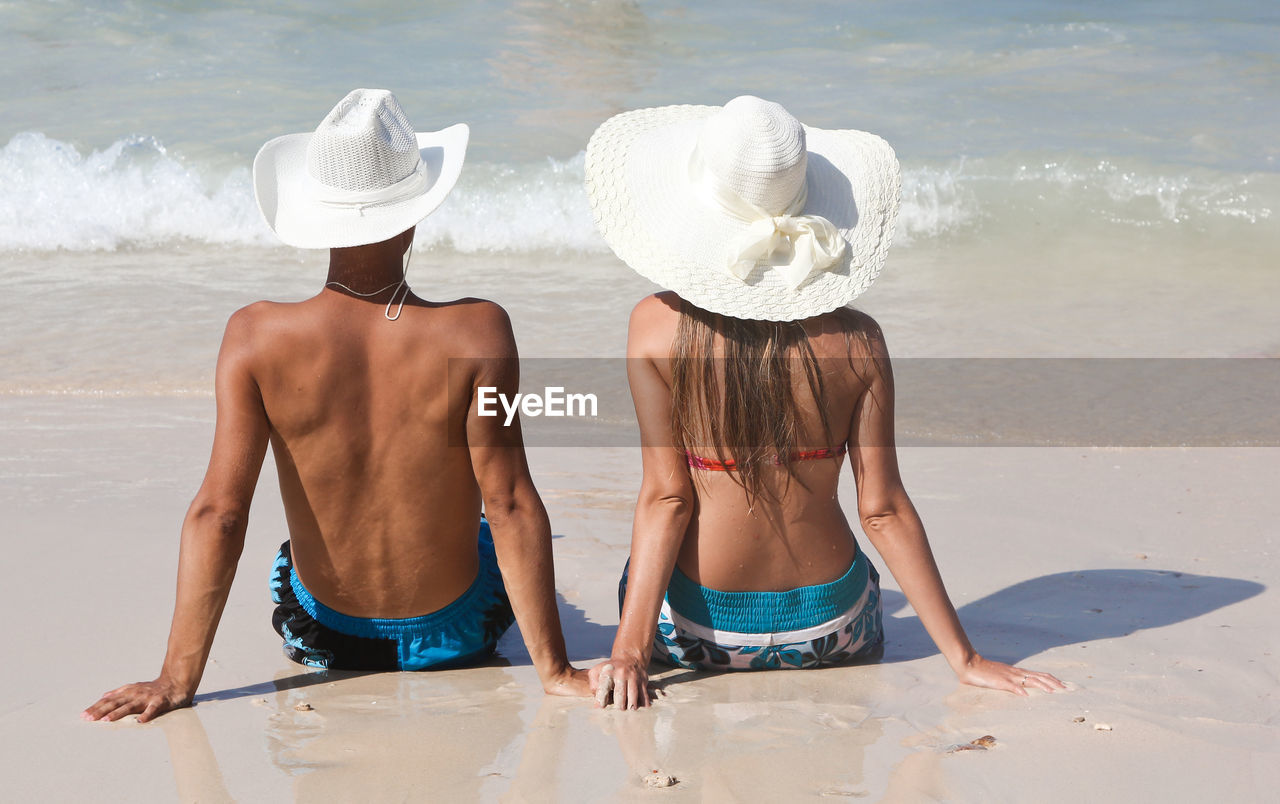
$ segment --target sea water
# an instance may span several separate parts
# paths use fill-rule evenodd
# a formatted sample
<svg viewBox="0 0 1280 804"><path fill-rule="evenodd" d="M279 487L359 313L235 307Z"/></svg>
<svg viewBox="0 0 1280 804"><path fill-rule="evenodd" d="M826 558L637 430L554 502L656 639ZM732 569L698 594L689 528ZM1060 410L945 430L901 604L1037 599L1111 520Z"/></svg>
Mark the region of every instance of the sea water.
<svg viewBox="0 0 1280 804"><path fill-rule="evenodd" d="M525 356L619 355L630 305L653 287L616 261L595 231L582 187L583 146L601 120L629 108L678 103L720 104L743 92L779 101L809 126L872 130L894 144L903 168L903 200L895 243L880 281L856 303L882 320L896 354L931 356L1220 356L1280 354L1275 300L1280 289L1280 8L1271 2L828 2L549 0L347 4L324 0L264 4L133 0L129 2L0 2L0 328L0 394L208 394L220 328L234 308L257 298L304 299L323 282L324 255L279 246L257 213L248 172L256 149L271 136L311 130L338 99L355 86L390 88L420 130L466 121L473 133L464 175L447 203L420 227L411 279L421 296L491 296L511 308Z"/></svg>

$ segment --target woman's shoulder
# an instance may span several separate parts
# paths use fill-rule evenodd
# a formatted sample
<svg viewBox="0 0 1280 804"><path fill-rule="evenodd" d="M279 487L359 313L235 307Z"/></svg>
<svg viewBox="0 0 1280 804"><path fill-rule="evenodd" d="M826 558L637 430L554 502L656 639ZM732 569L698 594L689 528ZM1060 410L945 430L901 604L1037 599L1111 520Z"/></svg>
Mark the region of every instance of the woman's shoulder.
<svg viewBox="0 0 1280 804"><path fill-rule="evenodd" d="M681 301L678 295L670 291L662 291L642 298L634 307L631 314L631 321L633 326L637 324L652 326L678 322L681 308Z"/></svg>
<svg viewBox="0 0 1280 804"><path fill-rule="evenodd" d="M631 357L656 355L665 356L670 350L670 346L679 325L681 302L677 295L668 290L644 297L635 305L630 316L627 353Z"/></svg>
<svg viewBox="0 0 1280 804"><path fill-rule="evenodd" d="M872 316L860 310L845 307L805 320L804 326L812 344L826 344L829 348L823 351L845 353L849 356L863 358L888 356L882 329Z"/></svg>

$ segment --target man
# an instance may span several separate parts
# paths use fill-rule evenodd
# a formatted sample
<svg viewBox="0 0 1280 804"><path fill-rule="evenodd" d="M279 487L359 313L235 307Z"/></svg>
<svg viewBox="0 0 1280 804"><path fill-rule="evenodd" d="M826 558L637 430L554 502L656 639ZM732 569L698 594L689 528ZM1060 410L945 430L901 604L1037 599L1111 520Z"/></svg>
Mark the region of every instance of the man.
<svg viewBox="0 0 1280 804"><path fill-rule="evenodd" d="M556 606L548 518L529 475L518 424L476 415L474 395L484 385L511 396L518 388L518 360L510 323L500 306L476 298L434 304L412 294L404 274L416 224L441 204L460 174L468 133L466 125L416 135L393 95L387 91L355 90L336 106L314 132L272 139L255 159L254 180L259 205L273 231L290 246L330 248L329 278L319 295L295 304L259 302L234 313L227 326L216 369L217 418L210 467L183 523L175 610L164 664L157 679L113 689L85 711L84 718L114 720L136 712L141 722L193 701L243 546L250 503L268 442L273 448L290 535L276 559L271 595L278 605L273 620L291 659L307 665L340 669L419 669L467 664L489 655L515 615L543 687L550 694L589 695L586 674L568 665Z"/></svg>

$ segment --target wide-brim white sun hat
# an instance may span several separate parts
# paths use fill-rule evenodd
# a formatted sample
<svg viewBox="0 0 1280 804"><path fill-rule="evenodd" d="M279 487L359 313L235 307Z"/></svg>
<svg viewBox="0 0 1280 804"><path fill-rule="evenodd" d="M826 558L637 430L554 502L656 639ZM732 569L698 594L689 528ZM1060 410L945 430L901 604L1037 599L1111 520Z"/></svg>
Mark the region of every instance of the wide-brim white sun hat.
<svg viewBox="0 0 1280 804"><path fill-rule="evenodd" d="M741 319L791 321L818 315L849 304L872 284L881 271L893 236L900 199L900 168L893 150L882 138L864 131L819 129L802 125L780 105L743 95L722 107L682 105L635 110L608 119L593 135L586 150L585 179L596 225L615 254L636 272L704 310Z"/></svg>
<svg viewBox="0 0 1280 804"><path fill-rule="evenodd" d="M464 160L470 129L462 123L434 132L416 133L391 91L356 89L340 101L313 132L281 136L266 143L254 159L253 174L256 199L267 224L285 244L302 248L344 248L386 241L420 222L443 202L458 180Z"/></svg>

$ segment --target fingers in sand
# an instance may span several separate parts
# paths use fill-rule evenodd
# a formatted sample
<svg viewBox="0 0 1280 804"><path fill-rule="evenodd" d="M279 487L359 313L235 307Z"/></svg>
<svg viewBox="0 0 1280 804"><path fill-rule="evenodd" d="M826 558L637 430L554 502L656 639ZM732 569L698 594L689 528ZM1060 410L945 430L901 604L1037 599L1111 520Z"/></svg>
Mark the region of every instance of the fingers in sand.
<svg viewBox="0 0 1280 804"><path fill-rule="evenodd" d="M595 697L596 705L602 708L607 706L613 694L614 682L612 675L613 669L613 664L605 664L600 671L597 680L597 686L595 692Z"/></svg>

